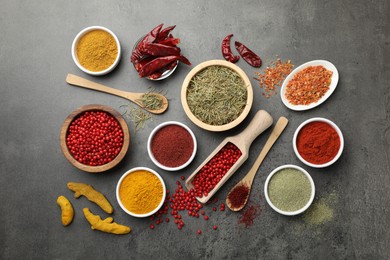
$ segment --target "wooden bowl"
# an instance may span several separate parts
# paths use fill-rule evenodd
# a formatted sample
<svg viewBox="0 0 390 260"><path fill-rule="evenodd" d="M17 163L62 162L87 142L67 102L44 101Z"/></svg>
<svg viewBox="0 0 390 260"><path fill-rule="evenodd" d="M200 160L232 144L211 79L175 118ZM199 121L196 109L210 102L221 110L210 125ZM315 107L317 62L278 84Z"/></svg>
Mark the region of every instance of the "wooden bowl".
<svg viewBox="0 0 390 260"><path fill-rule="evenodd" d="M124 157L128 149L130 140L130 136L128 127L126 122L123 118L121 114L112 108L107 106L101 105L92 104L83 106L73 111L65 120L61 127L60 132L60 143L61 149L64 155L69 162L77 168L84 171L94 173L106 171L112 168L118 164ZM123 145L118 155L111 161L103 165L95 166L86 165L81 163L74 158L71 154L66 143L66 139L68 134L68 129L70 125L78 116L87 111L103 111L108 113L114 117L117 120L121 127L123 132Z"/></svg>
<svg viewBox="0 0 390 260"><path fill-rule="evenodd" d="M192 69L186 77L182 85L181 96L182 105L184 110L186 114L193 123L202 128L209 131L219 132L228 130L233 128L242 122L246 117L249 113L253 103L253 91L251 83L249 79L243 70L233 63L222 60L212 60L201 63ZM236 72L242 79L244 83L247 88L247 103L241 114L237 118L231 122L227 124L221 125L212 125L205 123L200 120L193 114L188 105L187 100L187 89L191 80L197 73L206 68L210 66L216 66L214 65L223 66L229 68Z"/></svg>

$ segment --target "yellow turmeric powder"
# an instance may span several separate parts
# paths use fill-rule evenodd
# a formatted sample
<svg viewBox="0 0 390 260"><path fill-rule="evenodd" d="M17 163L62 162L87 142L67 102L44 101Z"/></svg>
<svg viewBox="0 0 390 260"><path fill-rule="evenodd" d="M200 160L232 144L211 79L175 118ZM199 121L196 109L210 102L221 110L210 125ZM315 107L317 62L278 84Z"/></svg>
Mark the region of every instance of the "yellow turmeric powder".
<svg viewBox="0 0 390 260"><path fill-rule="evenodd" d="M120 200L125 208L131 212L137 214L145 214L150 212L157 208L161 201L163 197L163 186L161 182L157 176L152 173L148 171L142 170L138 170L127 175L123 180L119 188L119 194Z"/></svg>
<svg viewBox="0 0 390 260"><path fill-rule="evenodd" d="M94 30L87 33L81 37L77 45L76 51L78 60L81 65L88 70L93 72L102 71L109 68L115 61L117 57L118 53L118 47L114 38L111 34L105 31L101 30Z"/></svg>

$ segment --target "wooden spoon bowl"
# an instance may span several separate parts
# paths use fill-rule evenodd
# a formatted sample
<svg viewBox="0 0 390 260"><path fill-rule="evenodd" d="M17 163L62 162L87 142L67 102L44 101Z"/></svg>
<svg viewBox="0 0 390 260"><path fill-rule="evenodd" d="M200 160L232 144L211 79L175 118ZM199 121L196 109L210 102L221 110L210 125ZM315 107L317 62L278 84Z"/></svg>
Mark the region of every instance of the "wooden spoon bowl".
<svg viewBox="0 0 390 260"><path fill-rule="evenodd" d="M107 171L117 165L124 157L128 149L130 141L130 136L128 127L126 122L120 113L114 109L108 106L92 104L83 106L73 111L65 120L61 127L60 132L60 143L61 149L63 153L66 158L72 165L81 170L88 172L95 173ZM117 156L111 161L103 165L97 166L92 166L84 164L78 161L74 158L70 152L66 143L66 139L68 134L68 130L70 125L76 118L82 114L88 111L103 111L108 113L116 119L120 125L122 129L123 133L123 144L121 150Z"/></svg>

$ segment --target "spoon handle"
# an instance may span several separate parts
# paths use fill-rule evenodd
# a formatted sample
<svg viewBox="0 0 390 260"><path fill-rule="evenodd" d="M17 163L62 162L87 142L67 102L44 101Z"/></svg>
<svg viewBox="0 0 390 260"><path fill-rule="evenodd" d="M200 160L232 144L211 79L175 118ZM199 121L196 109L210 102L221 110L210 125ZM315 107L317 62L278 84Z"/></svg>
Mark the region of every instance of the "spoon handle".
<svg viewBox="0 0 390 260"><path fill-rule="evenodd" d="M109 87L99 84L83 78L72 74L68 74L66 78L66 82L69 84L89 89L95 90L114 95L124 98L128 99L134 102L137 97L135 93L133 96L129 92L123 91Z"/></svg>
<svg viewBox="0 0 390 260"><path fill-rule="evenodd" d="M280 117L275 126L272 132L262 150L252 167L245 178L250 182L250 186L252 184L253 180L254 177L257 172L258 169L266 156L272 147L273 145L279 137L287 125L288 123L288 119L284 117Z"/></svg>

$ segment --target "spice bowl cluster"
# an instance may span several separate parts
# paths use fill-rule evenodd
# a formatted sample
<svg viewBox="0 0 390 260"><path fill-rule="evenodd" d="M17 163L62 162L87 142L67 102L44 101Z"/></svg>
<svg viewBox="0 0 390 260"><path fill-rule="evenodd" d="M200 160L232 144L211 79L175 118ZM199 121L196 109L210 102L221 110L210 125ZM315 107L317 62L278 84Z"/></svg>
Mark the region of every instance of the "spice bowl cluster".
<svg viewBox="0 0 390 260"><path fill-rule="evenodd" d="M181 170L190 164L196 155L197 145L196 137L190 128L184 124L176 121L168 121L157 126L151 133L148 139L147 146L147 150L150 158L155 165L164 170L173 171Z"/></svg>

